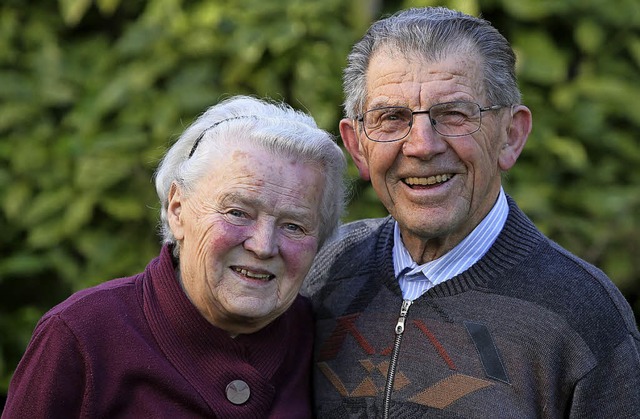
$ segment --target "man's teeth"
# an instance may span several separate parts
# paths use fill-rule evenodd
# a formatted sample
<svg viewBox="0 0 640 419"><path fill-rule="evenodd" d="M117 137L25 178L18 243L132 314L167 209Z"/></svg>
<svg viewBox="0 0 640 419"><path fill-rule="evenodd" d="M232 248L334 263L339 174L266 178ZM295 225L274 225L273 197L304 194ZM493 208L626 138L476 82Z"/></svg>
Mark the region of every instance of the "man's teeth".
<svg viewBox="0 0 640 419"><path fill-rule="evenodd" d="M432 185L445 182L454 176L451 174L445 174L441 175L431 176L425 178L423 177L410 177L405 179L405 183L409 185Z"/></svg>
<svg viewBox="0 0 640 419"><path fill-rule="evenodd" d="M234 268L234 270L242 275L246 276L250 278L255 279L266 281L272 279L273 275L267 274L260 274L251 272L246 269L240 268Z"/></svg>

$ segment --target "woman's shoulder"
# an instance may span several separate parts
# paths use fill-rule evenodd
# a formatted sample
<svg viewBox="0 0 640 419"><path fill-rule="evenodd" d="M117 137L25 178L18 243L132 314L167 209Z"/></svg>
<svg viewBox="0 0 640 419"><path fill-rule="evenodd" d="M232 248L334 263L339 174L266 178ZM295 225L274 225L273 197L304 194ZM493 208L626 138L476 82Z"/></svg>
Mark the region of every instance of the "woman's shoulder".
<svg viewBox="0 0 640 419"><path fill-rule="evenodd" d="M114 279L76 292L49 310L40 320L40 324L45 323L52 318L56 318L67 324L70 328L77 329L83 328L88 329L99 327L104 323L113 325L120 316L129 317L134 313L141 310L141 303L136 291L136 284L143 279L140 274L134 276Z"/></svg>

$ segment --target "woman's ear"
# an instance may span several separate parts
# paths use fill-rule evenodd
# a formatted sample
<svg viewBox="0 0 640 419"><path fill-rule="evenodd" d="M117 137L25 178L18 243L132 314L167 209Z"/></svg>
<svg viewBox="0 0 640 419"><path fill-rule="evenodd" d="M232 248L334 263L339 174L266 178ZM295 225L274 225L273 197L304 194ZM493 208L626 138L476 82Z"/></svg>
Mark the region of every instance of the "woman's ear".
<svg viewBox="0 0 640 419"><path fill-rule="evenodd" d="M180 186L176 182L172 182L168 196L167 217L170 228L175 238L179 241L183 239L184 235L184 229L182 217L182 199L181 194L182 194Z"/></svg>
<svg viewBox="0 0 640 419"><path fill-rule="evenodd" d="M344 118L340 121L339 128L342 139L345 147L351 156L357 168L362 179L368 181L370 180L370 176L368 164L366 157L363 152L362 147L357 134L357 128L353 119Z"/></svg>
<svg viewBox="0 0 640 419"><path fill-rule="evenodd" d="M502 171L507 171L512 168L523 149L525 145L532 126L532 118L531 111L525 105L516 105L510 108L511 116L510 123L507 129L506 142L502 145L499 156L498 161L499 166Z"/></svg>

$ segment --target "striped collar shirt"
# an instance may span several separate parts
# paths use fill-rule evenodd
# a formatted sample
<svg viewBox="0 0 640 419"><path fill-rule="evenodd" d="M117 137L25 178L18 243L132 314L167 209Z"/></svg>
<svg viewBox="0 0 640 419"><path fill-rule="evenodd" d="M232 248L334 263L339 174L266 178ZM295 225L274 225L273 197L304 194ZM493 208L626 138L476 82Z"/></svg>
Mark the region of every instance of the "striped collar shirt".
<svg viewBox="0 0 640 419"><path fill-rule="evenodd" d="M417 298L429 289L465 271L480 259L492 245L502 229L506 220L509 211L504 190L501 188L498 198L493 208L475 229L455 247L439 258L421 265L417 264L411 257L408 251L402 242L398 222L395 223L394 234L393 260L395 273L402 291L404 299L413 300Z"/></svg>

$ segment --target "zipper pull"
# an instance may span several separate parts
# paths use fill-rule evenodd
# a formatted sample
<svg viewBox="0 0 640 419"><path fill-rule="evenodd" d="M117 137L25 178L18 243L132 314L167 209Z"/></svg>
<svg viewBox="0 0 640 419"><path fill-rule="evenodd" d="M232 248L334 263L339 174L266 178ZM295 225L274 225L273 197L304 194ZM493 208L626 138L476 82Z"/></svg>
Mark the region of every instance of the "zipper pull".
<svg viewBox="0 0 640 419"><path fill-rule="evenodd" d="M400 335L404 332L405 322L409 307L411 306L412 302L411 300L403 300L402 307L401 305L400 315L397 322L395 330L396 335Z"/></svg>

